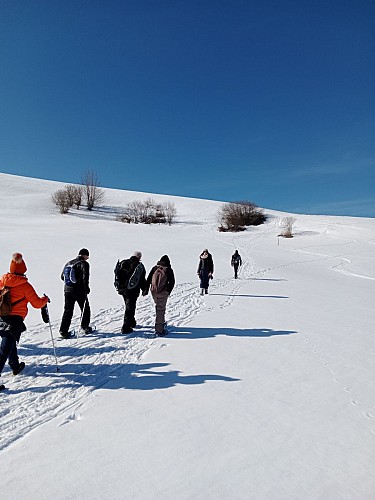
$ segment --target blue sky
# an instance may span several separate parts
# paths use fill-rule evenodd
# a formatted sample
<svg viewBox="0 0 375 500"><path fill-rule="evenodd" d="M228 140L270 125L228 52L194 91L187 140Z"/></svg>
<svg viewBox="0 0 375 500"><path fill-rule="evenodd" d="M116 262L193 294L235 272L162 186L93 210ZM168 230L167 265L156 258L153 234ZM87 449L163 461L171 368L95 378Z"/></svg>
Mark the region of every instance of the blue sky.
<svg viewBox="0 0 375 500"><path fill-rule="evenodd" d="M0 8L0 172L77 183L88 168L97 172L102 186L141 191L229 201L250 200L263 207L291 212L364 216L375 217L375 5L373 1L355 0L293 1L209 0L1 0Z"/></svg>

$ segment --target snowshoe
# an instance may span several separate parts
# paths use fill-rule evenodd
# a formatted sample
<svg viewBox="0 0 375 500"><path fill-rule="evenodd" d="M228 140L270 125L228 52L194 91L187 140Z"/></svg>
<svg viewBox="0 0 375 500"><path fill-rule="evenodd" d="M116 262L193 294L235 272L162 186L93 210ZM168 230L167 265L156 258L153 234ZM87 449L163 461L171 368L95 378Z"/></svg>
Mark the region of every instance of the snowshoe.
<svg viewBox="0 0 375 500"><path fill-rule="evenodd" d="M94 330L94 328L90 326L89 326L85 328L81 328L80 333L84 335L86 335L92 333Z"/></svg>
<svg viewBox="0 0 375 500"><path fill-rule="evenodd" d="M70 339L75 337L74 333L72 332L59 332L61 338L64 339Z"/></svg>

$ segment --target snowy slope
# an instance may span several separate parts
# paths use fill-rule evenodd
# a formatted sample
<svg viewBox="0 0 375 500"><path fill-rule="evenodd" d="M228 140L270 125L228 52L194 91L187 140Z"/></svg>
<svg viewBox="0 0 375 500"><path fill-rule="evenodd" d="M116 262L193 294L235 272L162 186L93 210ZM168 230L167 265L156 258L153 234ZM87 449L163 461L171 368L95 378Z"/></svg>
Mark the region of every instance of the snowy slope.
<svg viewBox="0 0 375 500"><path fill-rule="evenodd" d="M22 376L13 377L6 366L1 380L10 389L1 395L0 461L3 497L42 499L95 499L111 497L117 499L374 499L375 488L373 466L375 455L374 339L375 219L296 215L295 236L292 240L278 239L280 218L287 214L265 210L270 217L265 225L235 235L216 232L219 202L153 195L154 199L173 200L179 215L173 227L118 224L114 219L115 211L131 200L145 198L148 194L106 189L105 207L92 213L82 210L62 216L53 211L49 198L61 183L0 174L1 216L0 256L4 273L14 250L24 253L30 281L40 294L45 292L53 299L50 305L53 333L56 338L62 311L63 287L59 277L63 264L83 246L90 248L92 321L99 330L93 335L69 341L55 341L60 372L56 369L49 329L41 322L39 311L31 310L26 320L28 331L22 336L19 353L28 366ZM178 283L169 300L167 314L172 333L164 339L152 339L154 307L149 296L138 300L137 320L140 325L131 336L120 335L123 312L122 298L113 289L113 270L116 260L131 255L134 250L142 250L147 271L164 253L169 253ZM199 297L196 273L199 253L207 246L214 256L215 272L209 296ZM229 261L236 247L244 260L239 280L233 280ZM78 309L73 326L79 325Z"/></svg>

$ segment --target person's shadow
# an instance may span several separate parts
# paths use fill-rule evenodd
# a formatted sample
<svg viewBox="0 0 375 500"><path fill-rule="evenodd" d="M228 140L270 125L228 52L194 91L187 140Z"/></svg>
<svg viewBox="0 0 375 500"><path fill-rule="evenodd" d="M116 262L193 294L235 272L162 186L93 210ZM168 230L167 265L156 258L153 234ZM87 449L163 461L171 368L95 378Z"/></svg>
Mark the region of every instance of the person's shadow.
<svg viewBox="0 0 375 500"><path fill-rule="evenodd" d="M187 327L182 327L168 326L169 333L168 336L175 338L193 339L210 338L223 335L225 336L238 337L268 337L286 335L296 334L297 332L293 330L275 330L267 328L245 329L225 328L207 328L203 327L199 328L186 326Z"/></svg>

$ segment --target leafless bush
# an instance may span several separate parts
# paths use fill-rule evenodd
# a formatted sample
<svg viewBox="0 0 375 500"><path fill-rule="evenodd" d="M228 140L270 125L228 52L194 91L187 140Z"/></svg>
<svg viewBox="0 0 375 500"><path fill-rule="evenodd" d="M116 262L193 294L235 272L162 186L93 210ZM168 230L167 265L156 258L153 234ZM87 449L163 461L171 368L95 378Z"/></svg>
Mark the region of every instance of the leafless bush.
<svg viewBox="0 0 375 500"><path fill-rule="evenodd" d="M92 170L88 170L83 173L81 180L81 182L85 194L86 200L87 209L90 211L104 201L105 194L104 190L99 187L99 180L97 174Z"/></svg>
<svg viewBox="0 0 375 500"><path fill-rule="evenodd" d="M83 193L83 187L79 185L66 185L65 188L69 201L71 206L75 205L77 209L79 209L82 203Z"/></svg>
<svg viewBox="0 0 375 500"><path fill-rule="evenodd" d="M144 201L136 200L129 203L125 209L123 214L117 217L117 220L128 223L140 223L151 224L160 223L164 224L166 223L171 224L176 214L176 210L173 203L158 203L150 197Z"/></svg>
<svg viewBox="0 0 375 500"><path fill-rule="evenodd" d="M229 231L233 232L242 231L248 226L264 224L266 217L262 210L257 207L254 203L247 201L240 201L238 202L233 202L223 205L218 214L218 220L220 224L219 230L224 232Z"/></svg>
<svg viewBox="0 0 375 500"><path fill-rule="evenodd" d="M55 192L55 193L51 195L51 200L54 205L58 208L60 213L64 214L68 213L72 205L66 189L60 189Z"/></svg>
<svg viewBox="0 0 375 500"><path fill-rule="evenodd" d="M291 216L283 218L280 222L280 226L282 229L282 233L279 235L286 238L292 238L293 236L293 231L292 233L294 223L296 222L296 218Z"/></svg>

